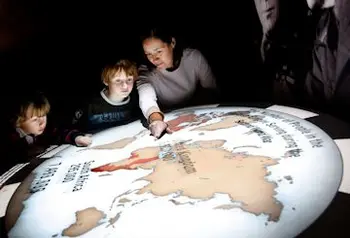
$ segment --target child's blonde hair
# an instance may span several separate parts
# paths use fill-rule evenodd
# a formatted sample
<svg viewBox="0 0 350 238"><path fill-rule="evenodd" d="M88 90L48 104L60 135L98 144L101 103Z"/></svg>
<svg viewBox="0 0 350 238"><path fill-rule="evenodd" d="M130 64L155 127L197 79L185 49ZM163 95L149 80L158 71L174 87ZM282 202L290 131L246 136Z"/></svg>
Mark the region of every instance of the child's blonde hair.
<svg viewBox="0 0 350 238"><path fill-rule="evenodd" d="M49 102L47 98L43 93L39 92L34 92L29 95L25 95L27 96L22 100L21 100L17 106L17 109L15 114L14 117L15 126L18 126L23 122L28 119L27 116L31 117L35 116L39 117L46 116L49 112L51 107ZM27 115L29 111L31 111L31 115Z"/></svg>
<svg viewBox="0 0 350 238"><path fill-rule="evenodd" d="M135 81L138 75L137 67L135 62L126 59L122 59L113 65L109 65L104 68L102 72L101 79L103 83L108 83L116 74L121 72L124 71L127 77L128 76L132 76Z"/></svg>

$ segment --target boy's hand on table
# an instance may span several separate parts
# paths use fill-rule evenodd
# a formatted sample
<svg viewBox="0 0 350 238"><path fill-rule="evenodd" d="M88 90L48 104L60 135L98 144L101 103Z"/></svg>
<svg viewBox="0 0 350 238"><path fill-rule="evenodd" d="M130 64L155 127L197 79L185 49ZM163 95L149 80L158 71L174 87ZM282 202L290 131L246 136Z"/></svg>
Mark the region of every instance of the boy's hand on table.
<svg viewBox="0 0 350 238"><path fill-rule="evenodd" d="M81 135L76 137L75 140L76 145L79 146L87 147L88 146L92 143L92 139L91 135L87 134L83 136Z"/></svg>

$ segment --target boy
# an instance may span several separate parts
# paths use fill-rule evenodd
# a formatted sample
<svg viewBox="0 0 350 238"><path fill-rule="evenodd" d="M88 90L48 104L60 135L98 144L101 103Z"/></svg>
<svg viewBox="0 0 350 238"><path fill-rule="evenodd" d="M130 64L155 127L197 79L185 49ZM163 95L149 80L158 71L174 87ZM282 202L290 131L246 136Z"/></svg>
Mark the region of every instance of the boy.
<svg viewBox="0 0 350 238"><path fill-rule="evenodd" d="M46 96L42 93L34 91L26 90L26 92L21 92L12 103L5 129L8 137L3 146L4 146L3 153L5 150L5 158L2 162L2 169L0 173L5 172L9 167L19 163L25 162L43 152L48 147L53 144L57 144L66 143L65 139L68 131L62 131L62 133L56 128L47 128L47 115L49 114L51 106Z"/></svg>
<svg viewBox="0 0 350 238"><path fill-rule="evenodd" d="M102 83L106 86L95 97L91 99L89 103L82 108L76 111L72 122L73 127L78 130L70 132L69 139L71 141L75 141L77 146L89 146L92 142L90 137L82 132L92 133L109 128L126 124L141 117L141 110L139 109L137 92L134 88L134 82L137 77L137 67L135 63L126 59L122 59L113 65L108 65L103 69L101 77Z"/></svg>

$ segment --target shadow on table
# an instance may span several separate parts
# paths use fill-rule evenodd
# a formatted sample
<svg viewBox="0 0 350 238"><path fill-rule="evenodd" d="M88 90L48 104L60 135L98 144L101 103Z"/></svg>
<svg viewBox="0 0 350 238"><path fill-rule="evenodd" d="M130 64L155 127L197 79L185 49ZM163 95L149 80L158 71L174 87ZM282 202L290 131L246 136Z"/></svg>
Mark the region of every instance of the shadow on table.
<svg viewBox="0 0 350 238"><path fill-rule="evenodd" d="M8 180L6 182L3 186L16 183L21 182L33 171L33 170L47 159L39 158L33 158L30 162L29 164L19 171ZM5 217L1 217L0 220L0 238L7 238L7 233L5 227Z"/></svg>
<svg viewBox="0 0 350 238"><path fill-rule="evenodd" d="M350 195L345 193L338 192L333 201L330 205L320 217L307 229L301 234L296 238L304 238L334 237L340 238L344 237L350 237L349 226L349 222L347 222L350 216Z"/></svg>
<svg viewBox="0 0 350 238"><path fill-rule="evenodd" d="M23 168L6 181L5 185L3 186L16 183L21 182L38 166L46 160L50 158L34 158L32 159L31 159L30 163Z"/></svg>
<svg viewBox="0 0 350 238"><path fill-rule="evenodd" d="M1 217L0 220L0 237L3 238L7 238L7 233L5 229L5 217Z"/></svg>
<svg viewBox="0 0 350 238"><path fill-rule="evenodd" d="M350 124L340 119L328 114L322 114L322 116L318 116L305 119L314 124L319 126L323 130L333 139L345 139L350 138Z"/></svg>

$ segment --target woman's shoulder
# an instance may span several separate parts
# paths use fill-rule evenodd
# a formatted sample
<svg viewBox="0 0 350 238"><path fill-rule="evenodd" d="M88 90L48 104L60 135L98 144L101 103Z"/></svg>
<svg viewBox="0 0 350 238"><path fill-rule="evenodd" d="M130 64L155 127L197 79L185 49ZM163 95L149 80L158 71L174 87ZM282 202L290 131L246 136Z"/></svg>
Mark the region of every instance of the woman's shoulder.
<svg viewBox="0 0 350 238"><path fill-rule="evenodd" d="M183 56L184 58L197 59L201 57L202 57L202 53L198 49L194 48L185 48L183 51Z"/></svg>

